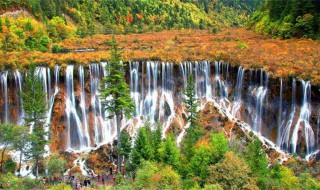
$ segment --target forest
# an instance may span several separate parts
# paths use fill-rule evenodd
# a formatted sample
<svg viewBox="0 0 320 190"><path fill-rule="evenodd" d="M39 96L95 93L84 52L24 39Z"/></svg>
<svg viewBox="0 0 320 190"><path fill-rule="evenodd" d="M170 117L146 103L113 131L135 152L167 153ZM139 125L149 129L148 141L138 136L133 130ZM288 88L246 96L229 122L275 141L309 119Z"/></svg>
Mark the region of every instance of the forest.
<svg viewBox="0 0 320 190"><path fill-rule="evenodd" d="M307 190L320 189L319 140L320 116L319 112L320 72L320 2L314 0L70 0L0 0L0 121L0 156L0 189L125 189L201 189L210 190L233 189L296 189ZM281 149L284 145L276 141L277 148L269 146L269 141L261 140L261 135L252 128L251 133L242 128L237 112L254 115L252 122L256 124L274 106L278 112L270 117L278 126L263 126L271 138L296 131L300 138L296 148ZM90 138L97 142L101 137L95 132L104 129L108 120L112 120L111 124L115 131L108 144L91 143ZM68 141L78 135L77 143L86 142L90 150L73 151ZM206 89L221 91L217 99L208 100L209 96L198 97L204 85ZM32 162L31 175L21 176L25 169L24 164ZM241 88L250 91L243 96L250 96L249 103L241 99ZM9 122L10 117L22 117L23 123ZM153 106L157 121L150 122ZM136 115L137 109L144 107L144 114ZM239 108L233 119L227 114ZM173 76L178 78L177 87L173 87ZM142 104L136 105L134 101L146 98ZM235 76L235 80L229 83L224 81ZM71 128L75 123L80 126L77 130ZM298 129L282 129L290 125ZM211 78L203 73L218 75ZM253 108L246 107L248 103L254 104ZM160 100L155 105L151 102L155 99ZM207 62L202 60L208 60L210 67L204 66ZM128 119L131 125L123 125ZM197 66L186 66L190 62ZM176 104L172 110L169 104ZM133 91L139 87L141 92ZM131 130L132 125L139 127ZM141 68L135 66L141 62ZM177 105L177 98L182 103ZM82 133L85 128L88 134ZM66 130L69 136L64 136Z"/></svg>

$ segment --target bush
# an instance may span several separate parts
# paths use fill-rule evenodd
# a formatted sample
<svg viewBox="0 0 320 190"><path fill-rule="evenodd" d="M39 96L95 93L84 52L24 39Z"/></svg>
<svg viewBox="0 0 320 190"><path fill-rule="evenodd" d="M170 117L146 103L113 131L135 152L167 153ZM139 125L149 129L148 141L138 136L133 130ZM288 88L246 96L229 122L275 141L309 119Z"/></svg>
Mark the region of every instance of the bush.
<svg viewBox="0 0 320 190"><path fill-rule="evenodd" d="M16 168L16 164L17 165L11 158L9 158L5 161L4 166L4 167L7 172L14 173Z"/></svg>
<svg viewBox="0 0 320 190"><path fill-rule="evenodd" d="M72 190L72 187L69 185L64 183L60 183L56 185L53 185L53 186L48 189L50 190Z"/></svg>
<svg viewBox="0 0 320 190"><path fill-rule="evenodd" d="M251 171L249 167L243 159L239 157L233 152L229 151L228 153L227 151L225 158L222 162L212 166L210 166L208 170L211 175L208 179L208 182L214 184L218 182L224 189L250 189L259 189L256 185L256 181L255 179L250 177Z"/></svg>
<svg viewBox="0 0 320 190"><path fill-rule="evenodd" d="M180 181L181 183L180 177L171 167L167 166L163 166L158 163L148 161L141 163L142 167L137 171L137 176L134 185L135 185L137 189L181 189L181 186Z"/></svg>
<svg viewBox="0 0 320 190"><path fill-rule="evenodd" d="M309 173L302 173L301 175L300 173L299 182L301 190L311 190L320 189L320 182L315 180L316 179L313 179Z"/></svg>
<svg viewBox="0 0 320 190"><path fill-rule="evenodd" d="M239 43L237 46L238 48L242 50L248 48L248 45L247 44L242 42L243 43Z"/></svg>
<svg viewBox="0 0 320 190"><path fill-rule="evenodd" d="M204 185L206 186L202 189L205 190L223 190L223 188L218 184L212 184L208 185Z"/></svg>

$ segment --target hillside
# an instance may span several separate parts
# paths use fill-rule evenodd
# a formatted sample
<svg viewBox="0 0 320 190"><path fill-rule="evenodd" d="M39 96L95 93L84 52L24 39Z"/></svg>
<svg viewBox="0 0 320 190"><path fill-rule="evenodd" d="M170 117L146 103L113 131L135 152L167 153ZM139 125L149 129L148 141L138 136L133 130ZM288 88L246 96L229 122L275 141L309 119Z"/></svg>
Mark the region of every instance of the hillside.
<svg viewBox="0 0 320 190"><path fill-rule="evenodd" d="M216 1L172 0L168 1L154 0L118 0L84 1L68 0L64 1L58 0L31 0L27 1L17 0L6 0L0 2L0 13L12 10L21 9L28 10L36 18L40 21L46 23L57 16L65 19L66 15L73 19L78 25L77 35L81 37L98 33L139 33L149 31L158 31L168 29L179 29L183 28L204 29L210 29L222 26L237 26L242 25L247 19L247 15L252 12L257 5L262 0L251 0L243 2L238 0L233 2L222 0Z"/></svg>
<svg viewBox="0 0 320 190"><path fill-rule="evenodd" d="M314 0L294 0L276 1L268 0L260 6L260 7L254 14L247 25L258 33L267 34L284 39L295 37L299 38L303 37L308 38L320 39L320 1Z"/></svg>

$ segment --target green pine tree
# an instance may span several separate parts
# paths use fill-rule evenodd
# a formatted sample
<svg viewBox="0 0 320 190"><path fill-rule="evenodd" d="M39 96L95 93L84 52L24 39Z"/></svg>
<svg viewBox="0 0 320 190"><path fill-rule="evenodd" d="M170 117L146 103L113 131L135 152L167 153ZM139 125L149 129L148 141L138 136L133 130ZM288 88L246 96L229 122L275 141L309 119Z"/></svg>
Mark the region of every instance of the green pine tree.
<svg viewBox="0 0 320 190"><path fill-rule="evenodd" d="M130 137L129 133L127 131L123 130L122 132L121 130L120 141L121 146L120 149L120 157L124 156L126 160L128 160L131 150L131 146Z"/></svg>
<svg viewBox="0 0 320 190"><path fill-rule="evenodd" d="M4 156L7 149L7 148L13 144L13 140L17 134L17 133L19 130L15 125L11 124L3 123L5 124L0 124L0 144L4 147L2 147L0 167L0 172L3 173Z"/></svg>
<svg viewBox="0 0 320 190"><path fill-rule="evenodd" d="M164 141L164 142L161 143L159 151L160 159L162 162L171 166L175 169L179 168L178 167L180 154L180 151L176 144L176 140L173 134L174 133L170 133Z"/></svg>
<svg viewBox="0 0 320 190"><path fill-rule="evenodd" d="M249 166L251 168L253 177L258 177L258 184L260 188L265 189L266 189L270 180L269 181L269 176L270 174L268 168L268 161L265 153L262 148L262 144L260 140L256 139L252 140L254 141L249 142L247 147L246 148L246 152L245 159L246 159Z"/></svg>
<svg viewBox="0 0 320 190"><path fill-rule="evenodd" d="M187 120L190 124L189 128L186 129L186 133L187 133L182 143L182 149L183 153L188 157L186 158L191 158L193 154L193 147L197 141L203 137L204 136L204 132L201 125L199 123L199 119L200 117L198 111L197 113L197 108L198 104L197 103L198 99L196 97L195 90L195 86L193 76L191 73L188 78L188 81L187 86L183 93L185 97L184 97L183 101L188 113Z"/></svg>
<svg viewBox="0 0 320 190"><path fill-rule="evenodd" d="M140 165L143 160L152 160L154 155L154 151L153 153L154 148L151 143L150 128L146 126L144 126L138 130L138 133L135 142L134 147L131 154L132 168L132 170L134 170Z"/></svg>
<svg viewBox="0 0 320 190"><path fill-rule="evenodd" d="M152 145L154 148L154 156L155 160L160 161L159 149L161 145L162 139L162 127L160 123L161 122L158 122L155 130L153 131L152 132L152 136L151 141L152 139Z"/></svg>
<svg viewBox="0 0 320 190"><path fill-rule="evenodd" d="M190 74L188 78L188 81L187 86L183 93L185 97L183 98L183 102L186 107L188 115L187 118L187 122L189 122L191 128L198 124L200 116L199 115L197 111L197 107L198 105L197 103L198 99L196 98L195 89L194 79L192 74Z"/></svg>
<svg viewBox="0 0 320 190"><path fill-rule="evenodd" d="M111 46L111 58L109 62L106 67L107 72L109 73L103 80L103 85L108 87L101 90L101 96L104 101L103 106L104 110L108 110L110 114L112 114L108 116L110 117L116 116L117 122L117 139L121 140L120 139L121 134L120 133L121 122L124 114L127 118L131 117L134 109L134 104L130 96L130 90L128 85L125 80L124 66L121 61L121 54L118 48L118 44L115 39L113 34L112 39L110 46ZM120 173L121 165L121 158L118 152L118 170ZM118 150L120 150L121 145L119 140L118 143Z"/></svg>
<svg viewBox="0 0 320 190"><path fill-rule="evenodd" d="M18 129L17 134L13 140L13 145L14 149L20 152L19 159L19 163L18 167L19 177L20 175L22 161L22 157L25 153L27 150L27 146L26 146L30 140L31 135L29 134L29 130L27 126L19 126L19 131Z"/></svg>
<svg viewBox="0 0 320 190"><path fill-rule="evenodd" d="M30 148L25 152L26 158L31 158L35 160L36 168L36 177L38 177L38 168L39 162L43 157L46 152L44 148L48 144L48 140L43 137L47 134L44 129L44 122L46 118L47 107L46 94L43 89L42 84L39 77L35 74L35 65L31 63L30 66L29 72L27 73L24 85L24 91L21 92L22 98L22 104L26 114L25 120L28 125L33 126L33 130L31 134L30 141Z"/></svg>

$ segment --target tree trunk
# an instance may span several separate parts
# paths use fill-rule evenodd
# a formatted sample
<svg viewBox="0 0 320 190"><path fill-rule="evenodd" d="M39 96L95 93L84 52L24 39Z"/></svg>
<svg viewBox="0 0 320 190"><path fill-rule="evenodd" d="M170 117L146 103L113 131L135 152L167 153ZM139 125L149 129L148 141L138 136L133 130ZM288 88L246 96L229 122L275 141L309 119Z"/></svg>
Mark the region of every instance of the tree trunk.
<svg viewBox="0 0 320 190"><path fill-rule="evenodd" d="M0 171L3 172L3 168L4 156L7 146L6 148L6 145L3 149L2 153L1 162Z"/></svg>
<svg viewBox="0 0 320 190"><path fill-rule="evenodd" d="M122 172L121 171L121 159L120 150L121 146L120 143L121 125L121 114L119 114L116 116L117 120L117 152L118 156L117 154L118 165L117 163L118 173Z"/></svg>

